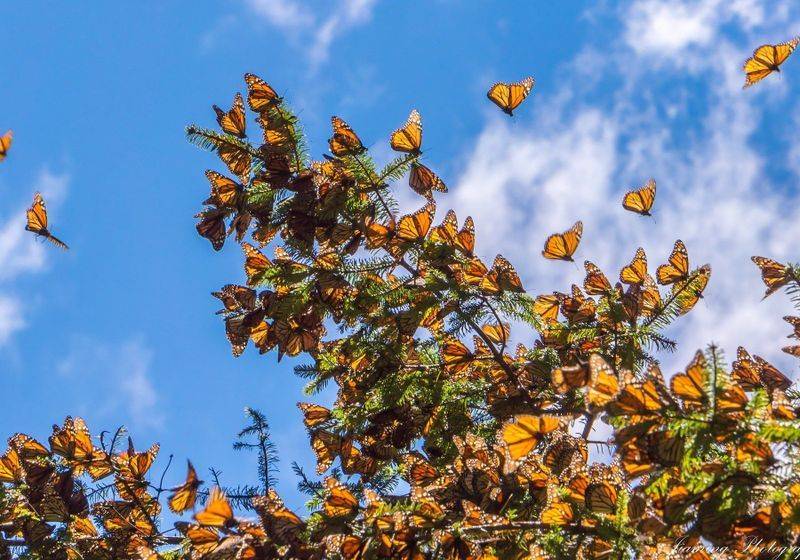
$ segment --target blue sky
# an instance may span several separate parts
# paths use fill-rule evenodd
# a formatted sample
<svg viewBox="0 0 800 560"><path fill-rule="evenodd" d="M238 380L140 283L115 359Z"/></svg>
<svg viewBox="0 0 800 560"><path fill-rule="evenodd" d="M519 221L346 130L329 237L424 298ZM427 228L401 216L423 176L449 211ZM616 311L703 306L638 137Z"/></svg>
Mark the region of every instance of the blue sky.
<svg viewBox="0 0 800 560"><path fill-rule="evenodd" d="M302 399L302 382L291 375L292 362L251 352L233 359L210 291L242 279L241 256L233 243L217 254L195 233L193 216L209 190L202 171L218 163L183 140L186 123L214 124L211 103L228 106L244 72L256 72L282 92L299 113L317 158L325 150L330 114L342 115L386 159L388 133L415 107L423 114L427 161L452 188L439 205L476 218L479 251L490 260L498 250L512 260L532 293L563 290L582 276L573 266L543 261L538 255L545 236L582 218L587 228L579 254L611 272L627 262L641 244L654 264L664 261L676 237L684 240L694 263L710 262L714 270L707 299L672 331L684 342L675 354L662 357L668 373L687 363L695 349L714 339L731 354L742 341L795 376L796 366L778 350L788 329L779 318L791 309L780 295L761 303L758 273L747 258L754 253L798 261L800 149L793 142L800 119L800 61L789 59L783 75L742 92L741 62L758 43L784 41L800 31L800 11L788 1L638 0L627 2L437 2L231 0L223 2L92 3L81 6L33 1L0 6L0 28L8 50L0 69L0 128L14 128L16 141L0 172L0 435L22 430L42 438L67 414L84 416L94 431L127 425L141 446L157 441L179 461L167 479L179 480L187 456L200 468L218 467L226 483L253 482L255 461L230 450L246 405L263 409L272 422L283 461L280 485L291 506L301 504L288 463L312 464L295 402ZM38 243L22 229L22 215L36 189L46 194L54 232L72 245L68 254ZM515 118L509 120L485 99L485 90L496 80L512 81L530 74L537 78L534 92ZM619 196L653 175L660 185L655 220L643 220L621 210ZM400 184L397 195L410 210L420 203Z"/></svg>

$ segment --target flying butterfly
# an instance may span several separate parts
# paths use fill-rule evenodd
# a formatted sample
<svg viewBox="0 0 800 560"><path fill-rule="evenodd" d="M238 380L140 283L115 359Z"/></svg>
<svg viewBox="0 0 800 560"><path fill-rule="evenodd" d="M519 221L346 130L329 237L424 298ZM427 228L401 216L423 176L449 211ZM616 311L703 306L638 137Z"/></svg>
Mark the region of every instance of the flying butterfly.
<svg viewBox="0 0 800 560"><path fill-rule="evenodd" d="M331 120L333 131L333 135L329 140L329 146L332 153L337 157L359 154L366 150L360 139L350 126L344 120L334 115Z"/></svg>
<svg viewBox="0 0 800 560"><path fill-rule="evenodd" d="M780 66L785 62L795 49L800 41L800 37L795 37L789 41L775 45L764 44L754 50L752 57L746 60L742 68L746 74L744 88L746 88L760 81L769 75L774 72L780 72Z"/></svg>
<svg viewBox="0 0 800 560"><path fill-rule="evenodd" d="M0 161L3 161L6 157L9 150L12 144L13 136L13 130L8 130L0 139Z"/></svg>
<svg viewBox="0 0 800 560"><path fill-rule="evenodd" d="M656 269L656 278L659 284L664 285L672 284L686 279L689 273L689 264L688 253L684 244L681 240L677 240L671 253L667 264L661 265Z"/></svg>
<svg viewBox="0 0 800 560"><path fill-rule="evenodd" d="M505 83L499 82L494 84L487 93L487 97L507 114L513 117L513 112L525 99L533 88L535 82L532 77L528 77L516 83Z"/></svg>
<svg viewBox="0 0 800 560"><path fill-rule="evenodd" d="M196 521L201 525L211 527L229 528L236 524L232 508L223 491L218 487L214 487L210 493L206 507L195 515Z"/></svg>
<svg viewBox="0 0 800 560"><path fill-rule="evenodd" d="M191 462L187 460L187 474L185 482L179 486L175 488L169 498L168 505L171 511L175 513L181 513L194 507L196 501L198 488L203 483L198 478L197 474Z"/></svg>
<svg viewBox="0 0 800 560"><path fill-rule="evenodd" d="M573 261L572 257L577 249L581 239L583 231L583 225L581 221L577 221L570 229L562 233L551 234L546 240L542 254L546 259Z"/></svg>
<svg viewBox="0 0 800 560"><path fill-rule="evenodd" d="M216 105L212 105L217 117L217 121L223 132L242 138L246 137L246 119L243 99L240 93L236 93L232 107L229 111L225 111Z"/></svg>
<svg viewBox="0 0 800 560"><path fill-rule="evenodd" d="M262 112L279 103L281 99L272 87L256 75L247 73L244 77L248 87L248 103L251 109L256 112Z"/></svg>
<svg viewBox="0 0 800 560"><path fill-rule="evenodd" d="M656 195L656 183L654 179L650 179L646 184L638 189L631 190L624 195L622 203L624 209L646 216L651 216L650 209L651 211Z"/></svg>
<svg viewBox="0 0 800 560"><path fill-rule="evenodd" d="M25 229L34 233L44 238L52 243L56 246L62 249L68 249L68 247L64 242L52 235L48 229L48 219L45 202L40 193L35 193L32 206L26 212L27 222Z"/></svg>
<svg viewBox="0 0 800 560"><path fill-rule="evenodd" d="M422 120L418 111L414 108L409 115L407 120L403 127L398 129L393 132L390 138L390 144L392 149L396 151L415 154L421 153L422 135Z"/></svg>

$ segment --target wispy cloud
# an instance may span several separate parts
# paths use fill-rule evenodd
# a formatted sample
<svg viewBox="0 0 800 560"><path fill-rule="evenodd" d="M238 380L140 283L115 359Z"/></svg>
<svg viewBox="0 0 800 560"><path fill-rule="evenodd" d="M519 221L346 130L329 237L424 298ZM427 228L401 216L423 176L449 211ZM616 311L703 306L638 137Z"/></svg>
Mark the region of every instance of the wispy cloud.
<svg viewBox="0 0 800 560"><path fill-rule="evenodd" d="M163 425L164 418L158 407L159 398L151 377L153 353L141 338L134 337L118 342L109 342L83 336L74 338L69 351L55 368L59 374L76 380L86 387L85 397L93 402L82 403L86 406L94 405L94 412L102 417L113 417L132 427L158 429ZM97 402L103 403L97 408Z"/></svg>
<svg viewBox="0 0 800 560"><path fill-rule="evenodd" d="M343 0L339 2L322 4L330 7L327 11L322 7L318 10L312 10L305 4L291 0L246 0L246 4L251 11L270 25L297 39L297 43L303 46L312 71L328 59L331 48L335 40L352 28L369 22L377 0Z"/></svg>
<svg viewBox="0 0 800 560"><path fill-rule="evenodd" d="M669 374L686 364L695 350L714 340L731 354L739 343L791 370L796 364L778 350L787 330L780 317L792 308L780 295L762 302L763 285L749 257L757 253L788 260L797 258L795 241L800 235L800 194L769 174L775 160L766 161L753 138L762 123L763 96L778 95L767 90L781 84L768 83L762 92L741 92L740 55L751 49L755 34L781 28L787 23L774 18L753 29L736 15L747 3L737 2L716 13L705 11L721 2L642 1L631 4L628 28L617 48L627 63L624 67L610 60L608 67L625 68L616 75L613 96L582 84L580 76L568 80L553 97L534 97L528 104L536 126L515 125L493 113L466 159L447 204L477 219L479 250L498 249L518 267L529 290L564 290L583 279L583 271L568 264L546 261L538 256L547 234L565 229L578 219L584 220L585 233L578 257L592 260L610 273L628 262L639 244L646 249L652 266L665 261L676 238L683 238L695 266L709 261L714 270L705 300L688 316L678 320L671 334L681 342L676 354L661 356ZM686 88L681 63L655 70L646 63L653 51L628 43L630 37L645 34L651 45L673 52L714 41L714 57L694 62L706 80L700 91ZM658 180L659 190L654 219L643 219L621 209L622 194L652 176ZM659 35L662 23L682 15L693 20L670 45ZM722 30L724 25L737 25L736 33L746 38L735 43ZM654 93L658 87L670 88L669 101ZM674 102L684 96L694 96L691 104Z"/></svg>
<svg viewBox="0 0 800 560"><path fill-rule="evenodd" d="M48 250L52 251L52 247L46 247L31 234L25 230L25 212L31 201L26 199L10 215L0 215L0 347L8 342L12 334L25 326L24 316L26 311L21 298L14 294L13 281L22 275L42 272L46 267ZM35 191L41 192L47 200L49 209L57 208L66 194L70 178L65 174L55 174L44 168L29 188L24 190L30 192L31 199Z"/></svg>

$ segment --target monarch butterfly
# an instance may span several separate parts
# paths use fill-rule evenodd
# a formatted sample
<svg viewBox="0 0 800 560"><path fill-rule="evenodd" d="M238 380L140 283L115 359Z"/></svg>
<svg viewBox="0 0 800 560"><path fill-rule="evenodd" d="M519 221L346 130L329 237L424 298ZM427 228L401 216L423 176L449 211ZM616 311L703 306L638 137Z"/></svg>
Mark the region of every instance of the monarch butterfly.
<svg viewBox="0 0 800 560"><path fill-rule="evenodd" d="M507 291L519 293L523 293L524 289L519 276L511 263L501 255L497 255L494 260L489 275L493 277L500 291Z"/></svg>
<svg viewBox="0 0 800 560"><path fill-rule="evenodd" d="M525 99L533 88L535 82L532 77L528 77L516 83L505 83L499 82L494 84L487 93L487 97L507 114L513 117L513 112Z"/></svg>
<svg viewBox="0 0 800 560"><path fill-rule="evenodd" d="M331 412L328 408L318 405L310 403L297 403L304 417L303 421L307 428L313 428L327 421L331 418Z"/></svg>
<svg viewBox="0 0 800 560"><path fill-rule="evenodd" d="M422 133L422 123L421 116L417 110L413 109L410 113L406 122L403 127L394 131L390 138L390 147L396 151L416 154L421 153Z"/></svg>
<svg viewBox="0 0 800 560"><path fill-rule="evenodd" d="M772 259L758 256L754 256L750 258L760 269L763 281L767 288L764 299L791 281L796 280L794 272L790 266L779 263Z"/></svg>
<svg viewBox="0 0 800 560"><path fill-rule="evenodd" d="M270 260L251 244L244 242L242 247L246 257L244 266L247 279L248 286L253 286L259 284L262 280L264 275L273 265Z"/></svg>
<svg viewBox="0 0 800 560"><path fill-rule="evenodd" d="M606 295L612 292L612 288L608 279L602 271L593 263L587 260L583 263L587 274L583 283L585 292L590 295Z"/></svg>
<svg viewBox="0 0 800 560"><path fill-rule="evenodd" d="M583 225L581 221L577 221L570 229L562 233L551 234L546 240L542 254L546 259L573 261L572 257L577 249L581 239L583 231Z"/></svg>
<svg viewBox="0 0 800 560"><path fill-rule="evenodd" d="M623 267L620 273L620 281L627 284L642 284L646 279L648 275L647 266L647 258L644 250L641 247L637 249L634 257L629 265Z"/></svg>
<svg viewBox="0 0 800 560"><path fill-rule="evenodd" d="M187 473L185 482L179 486L175 488L169 498L168 505L171 511L175 513L181 513L194 507L196 501L198 488L203 483L198 478L197 474L191 462L187 460Z"/></svg>
<svg viewBox="0 0 800 560"><path fill-rule="evenodd" d="M574 388L579 388L585 386L588 382L588 369L577 362L576 364L565 364L558 368L552 370L551 375L551 380L552 384L558 393L563 394Z"/></svg>
<svg viewBox="0 0 800 560"><path fill-rule="evenodd" d="M586 487L585 494L585 506L593 512L609 515L613 515L616 511L617 495L617 491L616 487L608 482L602 481L591 483Z"/></svg>
<svg viewBox="0 0 800 560"><path fill-rule="evenodd" d="M273 88L256 75L247 73L244 77L248 87L248 103L251 109L256 112L261 112L279 103L281 99L277 94Z"/></svg>
<svg viewBox="0 0 800 560"><path fill-rule="evenodd" d="M195 520L201 525L208 527L230 528L236 525L236 521L234 517L232 508L223 491L218 487L214 487L211 491L205 508L194 516Z"/></svg>
<svg viewBox="0 0 800 560"><path fill-rule="evenodd" d="M362 153L365 149L360 139L357 135L347 123L339 117L333 116L331 120L333 131L333 135L329 140L329 146L332 153L338 157L350 155L354 155Z"/></svg>
<svg viewBox="0 0 800 560"><path fill-rule="evenodd" d="M574 512L570 504L559 499L553 499L541 513L541 522L546 525L562 526L571 523L574 519Z"/></svg>
<svg viewBox="0 0 800 560"><path fill-rule="evenodd" d="M441 350L442 358L445 370L454 375L459 374L469 366L475 358L474 354L461 342L456 339L451 339L443 344Z"/></svg>
<svg viewBox="0 0 800 560"><path fill-rule="evenodd" d="M208 239L215 251L219 251L224 245L227 234L225 219L227 215L227 210L219 208L211 208L199 213L194 217L201 219L196 225L196 229L200 236Z"/></svg>
<svg viewBox="0 0 800 560"><path fill-rule="evenodd" d="M0 482L18 483L22 481L24 477L21 461L18 453L11 445L4 455L0 456Z"/></svg>
<svg viewBox="0 0 800 560"><path fill-rule="evenodd" d="M232 107L229 111L225 111L216 105L212 105L217 117L217 121L223 132L242 138L246 137L246 122L243 98L240 93L236 93Z"/></svg>
<svg viewBox="0 0 800 560"><path fill-rule="evenodd" d="M325 486L327 493L323 506L323 510L326 516L331 518L348 516L357 513L359 508L359 501L346 486L333 477L329 477L325 479Z"/></svg>
<svg viewBox="0 0 800 560"><path fill-rule="evenodd" d="M237 182L217 172L208 169L205 174L211 185L211 192L209 198L202 203L206 205L212 205L221 208L229 208L236 207L244 192L243 186Z"/></svg>
<svg viewBox="0 0 800 560"><path fill-rule="evenodd" d="M573 284L571 296L561 298L561 305L560 309L563 316L566 317L570 324L580 323L594 318L596 311L596 305L593 299L585 297L578 286Z"/></svg>
<svg viewBox="0 0 800 560"><path fill-rule="evenodd" d="M334 433L324 430L317 430L311 434L311 446L316 456L317 464L317 473L322 474L328 469L336 457L340 454L342 447L342 438Z"/></svg>
<svg viewBox="0 0 800 560"><path fill-rule="evenodd" d="M66 417L63 427L53 426L53 433L48 440L52 452L63 457L73 468L76 474L80 474L84 469L88 470L91 477L96 480L105 476L111 472L111 467L106 459L105 452L94 447L89 430L84 421L80 418Z"/></svg>
<svg viewBox="0 0 800 560"><path fill-rule="evenodd" d="M519 415L511 422L504 425L502 433L502 437L508 448L511 459L516 460L528 454L537 444L543 435L554 431L560 427L561 422L557 417L549 416Z"/></svg>
<svg viewBox="0 0 800 560"><path fill-rule="evenodd" d="M704 408L707 404L709 399L706 393L709 380L706 360L702 352L698 351L693 360L688 366L685 373L680 373L673 376L670 382L670 388L673 394L680 399L688 409L695 410Z"/></svg>
<svg viewBox="0 0 800 560"><path fill-rule="evenodd" d="M452 210L448 210L447 214L441 224L433 228L430 232L429 239L434 242L443 243L450 245L457 250L469 257L473 256L475 241L475 232L473 219L469 216L465 219L464 224L460 230L458 228L458 221L456 215Z"/></svg>
<svg viewBox="0 0 800 560"><path fill-rule="evenodd" d="M48 219L45 202L40 193L36 192L34 196L33 204L26 212L27 219L26 230L34 233L38 236L43 237L61 249L68 249L68 247L64 242L52 235L48 229Z"/></svg>
<svg viewBox="0 0 800 560"><path fill-rule="evenodd" d="M780 72L780 67L792 53L800 41L800 37L795 37L789 41L775 45L764 44L755 49L751 58L747 59L743 65L743 69L746 75L744 89L760 81L773 72Z"/></svg>
<svg viewBox="0 0 800 560"><path fill-rule="evenodd" d="M683 242L679 239L675 243L667 264L660 265L656 271L656 277L659 284L664 285L669 285L687 278L689 271L689 264L688 253Z"/></svg>
<svg viewBox="0 0 800 560"><path fill-rule="evenodd" d="M405 477L412 487L427 486L434 482L438 477L438 472L422 455L417 452L412 451L404 457L403 463L404 467Z"/></svg>
<svg viewBox="0 0 800 560"><path fill-rule="evenodd" d="M425 165L416 163L412 165L409 180L409 185L411 189L418 194L427 198L432 196L431 192L435 191L444 193L448 192L447 187L440 177L439 177Z"/></svg>
<svg viewBox="0 0 800 560"><path fill-rule="evenodd" d="M423 240L427 235L430 229L435 211L435 204L430 202L422 208L412 214L402 216L398 222L396 232L396 240L403 243L415 243Z"/></svg>
<svg viewBox="0 0 800 560"><path fill-rule="evenodd" d="M13 130L8 130L0 139L0 161L2 161L6 158L8 151L12 145L13 137Z"/></svg>
<svg viewBox="0 0 800 560"><path fill-rule="evenodd" d="M141 452L136 452L131 438L129 436L128 441L128 450L113 458L118 470L118 475L123 478L130 480L141 481L152 466L160 448L158 444L152 445L147 451Z"/></svg>
<svg viewBox="0 0 800 560"><path fill-rule="evenodd" d="M673 285L673 294L677 294L676 298L679 305L679 314L683 315L689 312L703 296L703 293L709 281L711 273L711 266L707 264L699 268L692 278L681 284L677 284Z"/></svg>
<svg viewBox="0 0 800 560"><path fill-rule="evenodd" d="M645 185L638 189L632 190L628 192L624 195L622 204L624 209L646 216L651 216L650 211L654 202L656 194L656 183L654 179L650 179Z"/></svg>
<svg viewBox="0 0 800 560"><path fill-rule="evenodd" d="M547 322L556 322L558 315L562 296L555 294L545 294L537 296L534 301L533 311Z"/></svg>
<svg viewBox="0 0 800 560"><path fill-rule="evenodd" d="M589 379L587 395L587 402L590 409L597 409L602 408L615 399L619 392L619 382L616 374L606 360L600 354L592 354L589 359Z"/></svg>

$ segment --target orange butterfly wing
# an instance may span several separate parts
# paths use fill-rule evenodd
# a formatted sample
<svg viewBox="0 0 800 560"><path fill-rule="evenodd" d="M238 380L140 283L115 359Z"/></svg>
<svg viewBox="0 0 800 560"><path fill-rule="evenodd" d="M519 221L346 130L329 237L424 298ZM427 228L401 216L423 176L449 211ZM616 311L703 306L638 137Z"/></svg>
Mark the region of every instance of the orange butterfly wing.
<svg viewBox="0 0 800 560"><path fill-rule="evenodd" d="M581 221L577 221L570 229L565 232L551 235L547 238L542 254L546 259L573 261L572 257L577 249L581 239L583 231L583 225Z"/></svg>
<svg viewBox="0 0 800 560"><path fill-rule="evenodd" d="M413 109L403 127L394 131L391 136L390 141L391 148L396 151L410 153L420 153L422 141L422 121L419 112L415 109Z"/></svg>
<svg viewBox="0 0 800 560"><path fill-rule="evenodd" d="M507 114L512 116L514 111L525 99L533 88L535 82L532 77L527 77L519 82L513 83L505 83L499 82L493 85L487 93L487 97Z"/></svg>
<svg viewBox="0 0 800 560"><path fill-rule="evenodd" d="M655 180L651 179L644 186L638 189L630 191L623 196L623 207L627 210L647 216L649 216L656 196L656 184Z"/></svg>

